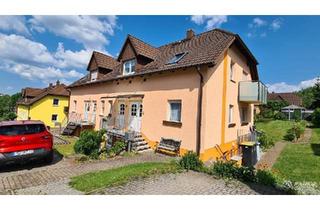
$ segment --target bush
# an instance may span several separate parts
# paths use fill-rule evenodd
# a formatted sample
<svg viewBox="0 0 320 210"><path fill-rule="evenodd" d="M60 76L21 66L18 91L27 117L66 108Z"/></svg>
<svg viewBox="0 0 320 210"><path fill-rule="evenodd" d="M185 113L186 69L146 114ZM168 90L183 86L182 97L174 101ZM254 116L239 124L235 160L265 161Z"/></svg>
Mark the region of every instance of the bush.
<svg viewBox="0 0 320 210"><path fill-rule="evenodd" d="M280 112L278 112L274 115L274 119L279 120L286 120L287 118L287 117L284 113Z"/></svg>
<svg viewBox="0 0 320 210"><path fill-rule="evenodd" d="M179 165L183 168L187 170L201 171L203 167L203 163L199 158L197 154L191 151L189 151L184 155L183 156L179 162Z"/></svg>
<svg viewBox="0 0 320 210"><path fill-rule="evenodd" d="M317 108L317 110L316 108L312 114L311 120L314 126L316 127L320 127L320 108Z"/></svg>
<svg viewBox="0 0 320 210"><path fill-rule="evenodd" d="M302 133L304 132L305 122L301 123L294 123L292 127L293 128L290 128L287 132L287 133L284 137L285 140L292 141L296 139L299 139L300 138Z"/></svg>
<svg viewBox="0 0 320 210"><path fill-rule="evenodd" d="M293 119L299 122L300 120L301 122L301 110L294 110L292 117L292 119Z"/></svg>
<svg viewBox="0 0 320 210"><path fill-rule="evenodd" d="M257 184L258 183L264 185L270 186L274 186L275 187L277 183L276 177L275 177L271 171L265 170L257 170L256 177Z"/></svg>
<svg viewBox="0 0 320 210"><path fill-rule="evenodd" d="M118 155L123 151L125 150L126 146L125 142L121 140L120 141L116 141L114 145L111 147L109 151L108 151L110 156L113 156Z"/></svg>
<svg viewBox="0 0 320 210"><path fill-rule="evenodd" d="M284 137L285 140L291 141L295 140L296 137L295 132L293 128L290 128L287 132L285 136Z"/></svg>
<svg viewBox="0 0 320 210"><path fill-rule="evenodd" d="M258 140L262 149L264 150L272 147L273 145L274 147L274 141L268 137L264 131L262 130L260 130L261 134L258 136Z"/></svg>
<svg viewBox="0 0 320 210"><path fill-rule="evenodd" d="M74 149L77 154L83 154L91 157L96 159L99 155L99 151L101 139L99 136L98 132L89 130L84 130L86 131L81 132L79 140L75 142Z"/></svg>
<svg viewBox="0 0 320 210"><path fill-rule="evenodd" d="M253 167L243 167L245 166L238 167L236 166L236 162L232 161L223 162L221 161L217 161L213 166L211 172L214 175L224 178L232 178L247 182L254 182L255 180L255 171Z"/></svg>

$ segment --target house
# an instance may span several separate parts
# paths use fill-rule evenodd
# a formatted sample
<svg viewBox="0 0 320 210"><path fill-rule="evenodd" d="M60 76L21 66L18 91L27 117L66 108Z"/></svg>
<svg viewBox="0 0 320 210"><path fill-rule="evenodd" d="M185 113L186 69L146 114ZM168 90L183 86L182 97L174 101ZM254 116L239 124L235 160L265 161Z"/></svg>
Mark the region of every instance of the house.
<svg viewBox="0 0 320 210"><path fill-rule="evenodd" d="M22 99L17 102L17 120L40 120L44 122L48 126L53 127L64 126L67 122L69 101L69 97L70 93L67 89L67 86L57 81L55 85L50 83L48 87L42 89L40 88L25 88L21 90L22 95Z"/></svg>
<svg viewBox="0 0 320 210"><path fill-rule="evenodd" d="M237 34L217 29L196 35L192 30L188 30L185 38L159 47L155 47L131 35L128 35L117 58L112 57L98 52L93 52L87 68L89 74L69 86L71 91L70 100L69 121L74 123L91 124L97 129L104 128L124 131L129 130L139 133L152 148L161 137L181 140L181 155L188 150L196 151L203 160L213 159L220 156L217 145L224 151L234 150L238 147L237 140L240 135L250 134L250 127L253 123L253 108L254 104L266 103L267 89L259 80L257 68L258 62L245 44Z"/></svg>
<svg viewBox="0 0 320 210"><path fill-rule="evenodd" d="M302 99L298 94L294 92L279 93L271 92L273 93L268 93L268 97L267 98L268 100L279 101L284 101L288 103L288 105L302 106Z"/></svg>

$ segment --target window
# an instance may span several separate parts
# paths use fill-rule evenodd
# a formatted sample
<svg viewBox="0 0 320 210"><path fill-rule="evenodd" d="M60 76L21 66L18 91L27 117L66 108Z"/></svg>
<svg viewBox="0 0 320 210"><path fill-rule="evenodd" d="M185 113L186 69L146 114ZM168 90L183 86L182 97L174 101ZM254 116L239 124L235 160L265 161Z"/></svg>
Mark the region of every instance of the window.
<svg viewBox="0 0 320 210"><path fill-rule="evenodd" d="M74 112L76 112L77 108L77 101L75 100L73 101L74 107Z"/></svg>
<svg viewBox="0 0 320 210"><path fill-rule="evenodd" d="M57 98L53 99L53 104L54 106L58 106L59 104L59 99L55 99Z"/></svg>
<svg viewBox="0 0 320 210"><path fill-rule="evenodd" d="M229 116L228 123L231 124L233 123L233 105L229 105Z"/></svg>
<svg viewBox="0 0 320 210"><path fill-rule="evenodd" d="M234 76L235 66L235 62L231 61L230 66L230 80L233 81L234 81Z"/></svg>
<svg viewBox="0 0 320 210"><path fill-rule="evenodd" d="M140 104L139 115L139 117L142 117L143 111L143 106L144 105Z"/></svg>
<svg viewBox="0 0 320 210"><path fill-rule="evenodd" d="M135 59L133 59L131 60L125 61L123 65L123 75L127 75L135 73L135 67L136 63Z"/></svg>
<svg viewBox="0 0 320 210"><path fill-rule="evenodd" d="M170 110L169 117L169 121L177 122L181 122L181 101L169 101L169 106Z"/></svg>
<svg viewBox="0 0 320 210"><path fill-rule="evenodd" d="M137 104L132 104L131 107L131 116L136 116L137 114Z"/></svg>
<svg viewBox="0 0 320 210"><path fill-rule="evenodd" d="M95 71L91 72L91 82L96 81L98 76L98 71Z"/></svg>
<svg viewBox="0 0 320 210"><path fill-rule="evenodd" d="M248 107L241 107L241 122L243 123L247 123L248 121Z"/></svg>
<svg viewBox="0 0 320 210"><path fill-rule="evenodd" d="M168 64L172 64L177 63L183 58L186 53L184 52L185 53L180 53L173 56L167 63Z"/></svg>
<svg viewBox="0 0 320 210"><path fill-rule="evenodd" d="M243 70L242 81L247 81L248 79L248 74L245 70L244 72Z"/></svg>
<svg viewBox="0 0 320 210"><path fill-rule="evenodd" d="M119 115L124 115L125 111L125 104L120 104L119 111Z"/></svg>
<svg viewBox="0 0 320 210"><path fill-rule="evenodd" d="M97 110L97 102L95 101L93 101L93 113L95 114Z"/></svg>
<svg viewBox="0 0 320 210"><path fill-rule="evenodd" d="M101 102L101 114L103 115L105 111L105 102L103 99Z"/></svg>
<svg viewBox="0 0 320 210"><path fill-rule="evenodd" d="M58 119L58 115L57 114L53 114L51 118L51 121L56 122Z"/></svg>
<svg viewBox="0 0 320 210"><path fill-rule="evenodd" d="M0 129L0 135L7 136L25 135L29 134L33 134L43 132L46 130L45 126L42 124L27 124L25 125L17 125L1 126Z"/></svg>

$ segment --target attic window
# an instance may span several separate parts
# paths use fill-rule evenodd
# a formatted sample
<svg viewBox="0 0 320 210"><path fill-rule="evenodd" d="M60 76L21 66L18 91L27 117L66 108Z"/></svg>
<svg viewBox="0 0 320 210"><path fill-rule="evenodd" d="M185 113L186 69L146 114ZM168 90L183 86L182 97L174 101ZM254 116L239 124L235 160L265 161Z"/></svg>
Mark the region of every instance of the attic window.
<svg viewBox="0 0 320 210"><path fill-rule="evenodd" d="M168 64L174 64L179 62L187 53L185 52L181 53L179 53L173 56L167 63Z"/></svg>
<svg viewBox="0 0 320 210"><path fill-rule="evenodd" d="M135 67L136 63L135 59L131 59L133 60L128 60L123 63L123 75L129 75L135 73Z"/></svg>

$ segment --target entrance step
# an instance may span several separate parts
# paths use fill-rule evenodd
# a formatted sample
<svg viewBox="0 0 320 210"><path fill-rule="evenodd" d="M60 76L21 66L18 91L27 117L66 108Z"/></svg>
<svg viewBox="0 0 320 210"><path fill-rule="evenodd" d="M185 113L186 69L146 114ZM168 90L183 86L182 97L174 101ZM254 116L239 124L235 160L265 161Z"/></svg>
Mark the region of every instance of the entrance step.
<svg viewBox="0 0 320 210"><path fill-rule="evenodd" d="M136 136L133 141L132 148L134 151L141 152L145 151L150 149L150 147L147 142L143 139L141 134L140 134L136 135Z"/></svg>

